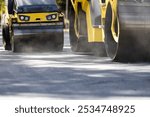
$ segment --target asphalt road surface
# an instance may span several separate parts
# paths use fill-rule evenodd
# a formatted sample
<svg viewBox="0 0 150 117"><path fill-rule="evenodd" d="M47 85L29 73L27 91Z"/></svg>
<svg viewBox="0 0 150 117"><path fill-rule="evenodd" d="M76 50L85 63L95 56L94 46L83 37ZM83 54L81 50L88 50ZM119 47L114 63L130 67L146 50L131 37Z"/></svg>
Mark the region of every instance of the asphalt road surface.
<svg viewBox="0 0 150 117"><path fill-rule="evenodd" d="M31 53L13 53L9 51L5 51L2 46L1 41L1 31L0 34L0 98L32 98L30 97L38 98L61 99L125 99L129 98L136 99L134 98L143 99L150 99L150 63L127 64L111 62L109 58L105 58L79 54L71 52L69 44L69 37L67 31L65 34L65 46L63 52Z"/></svg>

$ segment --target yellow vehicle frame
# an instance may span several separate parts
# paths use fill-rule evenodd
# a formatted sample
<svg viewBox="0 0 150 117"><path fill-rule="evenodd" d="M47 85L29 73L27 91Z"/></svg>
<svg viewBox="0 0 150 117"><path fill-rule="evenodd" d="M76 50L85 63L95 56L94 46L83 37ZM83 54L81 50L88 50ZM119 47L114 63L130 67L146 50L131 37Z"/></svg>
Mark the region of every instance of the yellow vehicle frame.
<svg viewBox="0 0 150 117"><path fill-rule="evenodd" d="M64 37L63 35L64 21L64 15L60 10L51 12L37 12L33 13L31 12L23 13L19 13L15 10L16 9L8 6L11 4L15 4L14 0L10 0L6 0L7 1L5 4L5 8L3 12L3 16L4 15L2 24L5 26L7 25L7 30L10 30L8 31L7 32L7 36L4 35L6 35L6 31L3 33L6 41L7 40L8 40L8 36L10 39L9 39L11 44L8 44L12 46L11 49L14 51L19 51L22 45L20 45L20 43L21 41L26 39L29 40L33 39L34 36L37 39L34 39L35 41L40 40L44 40L48 43L49 43L48 41L51 40L55 43L54 46L57 47L57 50L62 50ZM23 19L22 21L21 17L24 18L30 18L27 20ZM50 20L46 17L51 16ZM54 16L55 14L55 18L52 18L53 15ZM6 42L5 40L4 42L4 47ZM7 4L8 1L11 3L9 4L10 3ZM18 47L19 49L14 49ZM56 43L58 43L58 47L57 45ZM59 36L59 37L57 36L58 34ZM40 41L39 45L41 43ZM11 12L8 11L10 10ZM9 31L9 35L8 33ZM49 44L48 46L50 46ZM15 45L16 47L14 47ZM5 49L7 49L6 47ZM11 2L12 1L14 2ZM47 41L46 40L47 38ZM41 45L42 47L42 44ZM45 46L46 48L46 45Z"/></svg>
<svg viewBox="0 0 150 117"><path fill-rule="evenodd" d="M98 4L98 7L97 5L96 10L93 4L95 1L96 0L91 1L93 0L70 0L74 11L75 12L75 16L74 20L75 18L74 25L75 33L79 40L80 42L80 38L79 37L83 36L81 35L80 35L77 28L79 27L77 26L78 22L77 20L78 20L80 16L79 15L79 9L81 9L83 13L84 12L86 17L87 33L87 41L90 46L90 51L91 49L94 53L95 54L100 53L98 52L103 51L102 53L106 53L104 51L105 51L104 47L97 47L100 45L98 44L103 45L104 43L104 37L105 39L104 32L104 27L105 11L106 11L105 8L106 8L105 3L102 3L102 0L97 0ZM93 18L94 14L95 15L92 10L93 9L98 11L97 19L93 19L96 17ZM99 23L94 23L97 21ZM82 44L83 46L85 45L83 44ZM71 34L70 36L72 36ZM85 46L87 46L86 44ZM82 27L82 24L81 25Z"/></svg>

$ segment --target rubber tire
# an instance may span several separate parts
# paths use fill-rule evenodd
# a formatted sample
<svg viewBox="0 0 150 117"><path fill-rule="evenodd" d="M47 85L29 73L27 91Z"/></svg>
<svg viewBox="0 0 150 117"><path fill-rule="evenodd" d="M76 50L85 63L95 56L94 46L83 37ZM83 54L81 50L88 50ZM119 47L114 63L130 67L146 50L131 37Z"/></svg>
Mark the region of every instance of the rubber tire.
<svg viewBox="0 0 150 117"><path fill-rule="evenodd" d="M3 26L2 27L2 36L3 40L2 38L4 49L7 50L11 50L10 36L9 31L9 26L7 25Z"/></svg>
<svg viewBox="0 0 150 117"><path fill-rule="evenodd" d="M86 35L86 37L77 37L77 35L76 35L74 26L75 22L75 13L73 8L70 2L69 7L70 5L69 10L69 22L70 20L69 31L70 40L71 50L74 52L87 52L91 51L90 48L90 46L88 42L87 36L87 32L86 19L85 14L81 9L81 7L79 7L79 16L81 16L83 17L80 17L80 21L82 21L81 25L82 24L85 26L82 26L82 29L80 31Z"/></svg>

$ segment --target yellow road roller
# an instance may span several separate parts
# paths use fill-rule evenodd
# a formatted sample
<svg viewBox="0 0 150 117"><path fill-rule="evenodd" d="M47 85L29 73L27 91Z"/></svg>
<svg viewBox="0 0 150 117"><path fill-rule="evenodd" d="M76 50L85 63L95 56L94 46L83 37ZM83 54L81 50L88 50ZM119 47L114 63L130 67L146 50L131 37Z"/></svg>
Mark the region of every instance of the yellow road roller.
<svg viewBox="0 0 150 117"><path fill-rule="evenodd" d="M63 29L64 27L64 15L59 8L59 7L56 2L56 0L5 0L5 10L2 19L3 40L4 46L6 50L8 50L12 49L13 52L27 51L36 50L40 51L45 50L63 51L64 35Z"/></svg>
<svg viewBox="0 0 150 117"><path fill-rule="evenodd" d="M105 40L106 50L108 55L112 60L116 61L125 62L129 62L150 61L150 0L106 0L106 10L105 29Z"/></svg>
<svg viewBox="0 0 150 117"><path fill-rule="evenodd" d="M91 52L96 55L102 56L106 56L106 53L104 45L104 33L103 26L105 14L105 7L104 5L105 1L103 0L67 0L69 1L68 6L70 26L69 25L70 33L69 31L70 37L70 43L72 51L77 52Z"/></svg>

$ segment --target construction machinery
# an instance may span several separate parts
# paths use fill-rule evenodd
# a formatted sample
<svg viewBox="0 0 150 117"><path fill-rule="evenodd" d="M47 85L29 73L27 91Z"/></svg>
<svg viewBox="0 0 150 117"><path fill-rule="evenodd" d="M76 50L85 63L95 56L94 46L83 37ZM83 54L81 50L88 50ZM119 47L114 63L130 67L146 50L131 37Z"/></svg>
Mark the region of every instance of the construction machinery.
<svg viewBox="0 0 150 117"><path fill-rule="evenodd" d="M51 50L62 51L63 47L64 39L64 34L63 30L64 26L64 15L59 8L56 2L56 0L5 0L5 9L3 12L2 19L2 23L3 43L6 50L10 50L10 49L14 52L26 51L35 50L39 50L37 51L44 50Z"/></svg>
<svg viewBox="0 0 150 117"><path fill-rule="evenodd" d="M105 16L105 13L102 11L105 11L104 2L106 1L100 0L69 0L68 6L69 8L69 14L70 28L69 26L70 32L70 43L72 51L77 52L91 52L96 55L105 56L106 56L106 53L104 45L104 39L103 20Z"/></svg>
<svg viewBox="0 0 150 117"><path fill-rule="evenodd" d="M150 59L150 23L150 1L148 0L69 0L71 5L70 10L69 8L70 14L70 34L71 46L73 51L93 50L96 52L101 53L105 53L105 50L107 54L113 61L128 62L149 61ZM105 49L103 46L100 45L105 45ZM93 45L95 46L90 46Z"/></svg>
<svg viewBox="0 0 150 117"><path fill-rule="evenodd" d="M106 10L105 29L105 41L106 49L108 56L110 56L112 60L117 61L126 62L131 61L129 62L148 61L150 60L150 11L150 1L148 0L106 0Z"/></svg>

